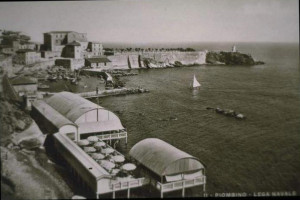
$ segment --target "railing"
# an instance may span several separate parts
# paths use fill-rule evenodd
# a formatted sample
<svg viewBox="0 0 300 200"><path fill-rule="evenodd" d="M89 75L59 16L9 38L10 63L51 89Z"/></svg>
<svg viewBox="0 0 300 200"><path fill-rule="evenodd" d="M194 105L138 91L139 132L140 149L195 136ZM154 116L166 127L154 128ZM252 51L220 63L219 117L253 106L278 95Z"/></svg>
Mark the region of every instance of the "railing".
<svg viewBox="0 0 300 200"><path fill-rule="evenodd" d="M98 138L102 140L109 140L122 138L126 138L127 136L127 132L122 132L120 133L105 134L103 135L97 135Z"/></svg>
<svg viewBox="0 0 300 200"><path fill-rule="evenodd" d="M192 187L199 185L205 184L206 182L206 177L204 176L202 176L197 178L189 180L183 180L175 182L168 183L162 184L164 183L157 182L157 190L158 188L161 192L165 192L177 190L185 188Z"/></svg>
<svg viewBox="0 0 300 200"><path fill-rule="evenodd" d="M131 188L139 187L143 185L144 181L145 178L139 178L135 179L127 181L123 181L115 183L110 185L110 189L112 189L112 191L117 191L126 189Z"/></svg>

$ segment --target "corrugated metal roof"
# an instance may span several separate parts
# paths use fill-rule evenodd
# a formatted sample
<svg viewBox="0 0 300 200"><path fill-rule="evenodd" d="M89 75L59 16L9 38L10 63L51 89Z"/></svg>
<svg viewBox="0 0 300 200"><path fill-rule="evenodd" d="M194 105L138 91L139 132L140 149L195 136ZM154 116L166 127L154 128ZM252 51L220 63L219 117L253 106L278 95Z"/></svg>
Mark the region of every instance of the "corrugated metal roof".
<svg viewBox="0 0 300 200"><path fill-rule="evenodd" d="M68 92L61 92L53 95L53 96L46 100L49 105L53 108L71 121L74 122L82 115L87 112L98 108L104 108L90 101L83 98L77 94L72 93Z"/></svg>
<svg viewBox="0 0 300 200"><path fill-rule="evenodd" d="M131 156L147 168L155 173L160 176L171 175L190 172L198 170L205 168L204 167L197 158L194 157L159 139L155 138L149 138L141 141L134 145L128 154Z"/></svg>
<svg viewBox="0 0 300 200"><path fill-rule="evenodd" d="M59 129L60 128L65 125L71 125L78 126L66 118L50 106L45 102L41 100L38 100L33 103L33 107L42 114L43 114L46 119Z"/></svg>
<svg viewBox="0 0 300 200"><path fill-rule="evenodd" d="M106 57L96 57L92 58L87 58L85 59L91 63L99 63L112 62Z"/></svg>

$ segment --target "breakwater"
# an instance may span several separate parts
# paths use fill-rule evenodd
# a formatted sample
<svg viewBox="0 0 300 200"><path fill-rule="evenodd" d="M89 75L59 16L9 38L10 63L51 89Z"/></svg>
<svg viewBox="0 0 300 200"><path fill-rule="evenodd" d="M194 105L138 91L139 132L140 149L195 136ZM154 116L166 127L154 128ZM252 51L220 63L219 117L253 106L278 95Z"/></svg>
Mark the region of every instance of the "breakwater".
<svg viewBox="0 0 300 200"><path fill-rule="evenodd" d="M78 93L81 97L86 98L104 97L109 96L123 95L132 94L138 94L151 92L147 89L139 88L121 88L119 89L115 89L100 91L94 91L90 92Z"/></svg>

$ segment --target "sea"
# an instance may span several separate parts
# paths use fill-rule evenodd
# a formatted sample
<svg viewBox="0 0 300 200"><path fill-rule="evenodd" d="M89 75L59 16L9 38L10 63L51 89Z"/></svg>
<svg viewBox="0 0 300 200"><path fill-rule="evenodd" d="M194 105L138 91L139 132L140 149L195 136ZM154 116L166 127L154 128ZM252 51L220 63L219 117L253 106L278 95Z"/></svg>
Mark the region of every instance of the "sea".
<svg viewBox="0 0 300 200"><path fill-rule="evenodd" d="M146 138L158 138L198 158L205 165L207 178L206 193L210 196L233 194L241 194L249 196L256 196L260 194L268 195L285 193L300 195L300 97L299 44L287 43L236 43L237 50L242 53L251 54L255 60L265 61L265 65L245 66L207 66L203 65L177 68L136 70L138 76L124 77L120 79L126 82L126 87L140 87L149 89L150 93L134 95L114 96L101 98L99 104L117 114L128 131L128 145L122 149L127 154L133 145ZM199 50L217 50L230 51L233 43L189 43L179 47L189 47ZM246 116L246 120L239 120L218 114L213 110L206 110L207 107L231 109ZM203 195L202 186L187 190L186 196L196 197ZM194 74L202 86L200 90L189 90ZM169 193L166 197L181 197L181 191ZM148 197L147 193L138 195ZM158 47L166 47L163 43Z"/></svg>

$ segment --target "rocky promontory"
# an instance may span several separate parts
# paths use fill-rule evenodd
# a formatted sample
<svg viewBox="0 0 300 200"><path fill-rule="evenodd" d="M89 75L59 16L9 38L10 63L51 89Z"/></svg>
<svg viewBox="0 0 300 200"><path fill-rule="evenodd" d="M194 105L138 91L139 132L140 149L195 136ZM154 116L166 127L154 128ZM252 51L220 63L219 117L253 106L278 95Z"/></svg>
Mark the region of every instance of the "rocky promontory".
<svg viewBox="0 0 300 200"><path fill-rule="evenodd" d="M227 65L253 65L264 64L264 62L260 61L255 61L250 54L245 54L238 52L225 52L223 51L219 52L215 52L211 51L206 54L206 63L211 64L216 64L216 65L220 64Z"/></svg>

